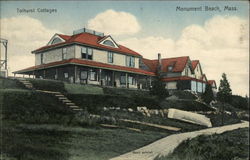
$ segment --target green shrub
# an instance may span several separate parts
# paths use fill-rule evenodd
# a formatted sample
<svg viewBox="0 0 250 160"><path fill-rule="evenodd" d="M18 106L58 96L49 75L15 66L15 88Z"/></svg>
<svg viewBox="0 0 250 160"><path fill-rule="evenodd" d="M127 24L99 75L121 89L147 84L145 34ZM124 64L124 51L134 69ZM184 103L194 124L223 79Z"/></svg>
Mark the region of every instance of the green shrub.
<svg viewBox="0 0 250 160"><path fill-rule="evenodd" d="M145 106L149 108L155 108L155 109L159 108L159 106L158 102L155 98L135 97L120 96L114 95L102 95L74 94L68 94L67 97L78 105L84 108L86 107L89 112L92 113L98 113L102 112L103 108L106 107L114 107L127 108L131 108L135 110L137 106Z"/></svg>
<svg viewBox="0 0 250 160"><path fill-rule="evenodd" d="M35 79L28 79L28 81L30 81L33 85L33 86L35 89L44 90L52 91L63 92L63 93L66 92L64 87L64 83L60 81L51 80Z"/></svg>
<svg viewBox="0 0 250 160"><path fill-rule="evenodd" d="M160 107L166 109L172 108L188 111L214 111L214 109L205 104L202 103L197 101L189 100L165 100L160 103Z"/></svg>
<svg viewBox="0 0 250 160"><path fill-rule="evenodd" d="M163 82L161 79L162 78L158 76L153 80L152 85L152 87L150 89L150 95L156 96L159 100L165 99L165 98L169 96L169 93L165 86L167 85L164 83Z"/></svg>
<svg viewBox="0 0 250 160"><path fill-rule="evenodd" d="M248 97L244 97L237 95L232 95L231 99L232 99L230 104L236 108L237 108L245 110L249 110Z"/></svg>
<svg viewBox="0 0 250 160"><path fill-rule="evenodd" d="M15 79L4 78L0 77L0 89L26 89L25 87L22 83Z"/></svg>
<svg viewBox="0 0 250 160"><path fill-rule="evenodd" d="M174 90L174 92L173 90L171 94L179 98L180 99L194 100L198 98L193 94L191 92L187 91Z"/></svg>
<svg viewBox="0 0 250 160"><path fill-rule="evenodd" d="M58 101L58 99L50 94L36 92L24 90L8 89L10 90L1 90L2 100L3 104L2 102L1 108L3 121L13 121L16 123L34 123L38 124L45 123L57 123L61 124L64 123L68 123L70 117L73 113L71 110Z"/></svg>
<svg viewBox="0 0 250 160"><path fill-rule="evenodd" d="M226 132L222 134L217 134L206 136L203 135L195 138L184 141L177 147L171 155L164 157L154 159L156 160L188 160L192 159L197 160L229 160L244 159L248 159L249 155L249 138L248 134L249 134L248 128L243 128L245 129L240 129L228 132Z"/></svg>
<svg viewBox="0 0 250 160"><path fill-rule="evenodd" d="M87 85L73 84L66 83L64 84L65 88L65 91L66 89L67 93L72 94L103 94L103 89L100 87L91 85Z"/></svg>
<svg viewBox="0 0 250 160"><path fill-rule="evenodd" d="M149 91L141 90L137 90L122 88L116 88L104 87L103 90L104 94L115 95L116 95L133 97L134 96L149 97L150 95L149 96Z"/></svg>

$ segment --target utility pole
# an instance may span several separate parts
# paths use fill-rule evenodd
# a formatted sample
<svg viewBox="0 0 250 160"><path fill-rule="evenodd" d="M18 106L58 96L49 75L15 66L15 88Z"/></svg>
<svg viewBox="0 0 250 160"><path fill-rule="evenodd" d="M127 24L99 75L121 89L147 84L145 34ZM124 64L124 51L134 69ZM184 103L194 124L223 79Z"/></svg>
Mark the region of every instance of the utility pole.
<svg viewBox="0 0 250 160"><path fill-rule="evenodd" d="M2 43L5 48L5 52L4 57L2 60L2 55L0 50L0 71L2 75L2 69L4 69L6 73L5 74L6 78L8 76L7 61L7 50L8 46L7 48L8 42L8 40L0 38L0 43Z"/></svg>

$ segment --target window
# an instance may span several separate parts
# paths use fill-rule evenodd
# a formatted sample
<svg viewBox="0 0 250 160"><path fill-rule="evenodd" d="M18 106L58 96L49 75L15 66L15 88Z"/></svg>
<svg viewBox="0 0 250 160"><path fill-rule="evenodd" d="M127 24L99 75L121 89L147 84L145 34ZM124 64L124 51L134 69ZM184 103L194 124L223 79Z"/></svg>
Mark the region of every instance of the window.
<svg viewBox="0 0 250 160"><path fill-rule="evenodd" d="M67 58L67 48L63 48L62 51L62 58L63 60Z"/></svg>
<svg viewBox="0 0 250 160"><path fill-rule="evenodd" d="M126 66L131 67L135 67L135 57L131 56L126 56Z"/></svg>
<svg viewBox="0 0 250 160"><path fill-rule="evenodd" d="M66 71L64 74L64 78L68 78L68 73Z"/></svg>
<svg viewBox="0 0 250 160"><path fill-rule="evenodd" d="M135 77L131 76L129 76L128 79L128 83L131 85L136 85L136 81Z"/></svg>
<svg viewBox="0 0 250 160"><path fill-rule="evenodd" d="M188 76L188 68L186 66L185 71L185 75Z"/></svg>
<svg viewBox="0 0 250 160"><path fill-rule="evenodd" d="M126 84L126 75L124 74L122 74L120 78L120 84Z"/></svg>
<svg viewBox="0 0 250 160"><path fill-rule="evenodd" d="M116 47L115 46L113 42L109 40L105 40L103 43L104 44L112 47Z"/></svg>
<svg viewBox="0 0 250 160"><path fill-rule="evenodd" d="M52 42L51 41L51 45L54 44L56 44L61 42L63 41L59 38L54 38Z"/></svg>
<svg viewBox="0 0 250 160"><path fill-rule="evenodd" d="M83 59L87 59L92 60L93 58L93 49L91 48L82 47L81 50L81 58Z"/></svg>
<svg viewBox="0 0 250 160"><path fill-rule="evenodd" d="M113 53L112 52L108 52L108 63L113 63Z"/></svg>
<svg viewBox="0 0 250 160"><path fill-rule="evenodd" d="M172 71L173 70L173 66L168 66L168 71Z"/></svg>
<svg viewBox="0 0 250 160"><path fill-rule="evenodd" d="M90 71L89 69L89 80L94 81L98 80L97 79L97 75L96 71L91 69Z"/></svg>
<svg viewBox="0 0 250 160"><path fill-rule="evenodd" d="M84 79L83 80L87 79L87 71L81 71L80 74L80 79Z"/></svg>
<svg viewBox="0 0 250 160"><path fill-rule="evenodd" d="M41 64L45 63L44 62L43 53L41 53L41 58L40 56L41 60L40 58L41 61Z"/></svg>

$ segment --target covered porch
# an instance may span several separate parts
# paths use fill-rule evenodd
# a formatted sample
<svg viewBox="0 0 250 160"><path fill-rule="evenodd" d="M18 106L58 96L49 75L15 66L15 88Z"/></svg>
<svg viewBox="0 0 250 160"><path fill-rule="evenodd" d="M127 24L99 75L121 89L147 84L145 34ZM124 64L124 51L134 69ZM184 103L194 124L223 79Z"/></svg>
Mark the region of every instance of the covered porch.
<svg viewBox="0 0 250 160"><path fill-rule="evenodd" d="M24 70L13 72L15 77L16 74L21 74L25 77L34 78L45 79L58 80L70 83L83 84L97 85L111 87L127 88L134 89L149 89L151 85L152 79L153 77L149 75L143 74L122 70L113 69L96 67L90 66L85 66L74 64L68 64L64 65L50 67L32 68L28 70Z"/></svg>

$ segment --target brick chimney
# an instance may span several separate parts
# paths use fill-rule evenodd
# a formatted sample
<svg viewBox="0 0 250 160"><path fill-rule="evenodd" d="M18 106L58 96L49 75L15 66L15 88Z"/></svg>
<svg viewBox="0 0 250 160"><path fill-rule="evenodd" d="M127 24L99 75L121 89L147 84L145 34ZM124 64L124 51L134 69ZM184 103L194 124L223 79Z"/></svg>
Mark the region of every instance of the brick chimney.
<svg viewBox="0 0 250 160"><path fill-rule="evenodd" d="M162 64L161 53L158 53L158 73L160 73L162 68Z"/></svg>

